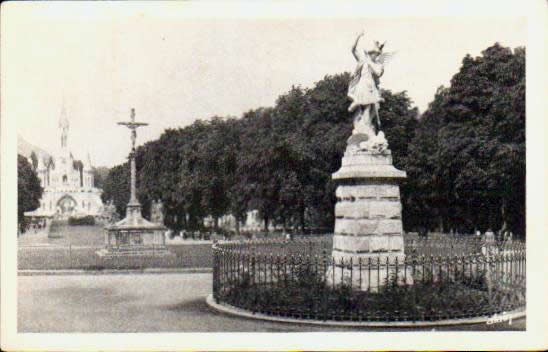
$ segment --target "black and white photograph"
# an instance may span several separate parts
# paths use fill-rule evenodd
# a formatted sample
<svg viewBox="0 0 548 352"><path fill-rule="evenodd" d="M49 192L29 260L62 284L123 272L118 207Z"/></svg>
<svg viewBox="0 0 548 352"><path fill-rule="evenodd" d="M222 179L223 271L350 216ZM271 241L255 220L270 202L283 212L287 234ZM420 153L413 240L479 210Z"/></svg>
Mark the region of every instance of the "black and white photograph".
<svg viewBox="0 0 548 352"><path fill-rule="evenodd" d="M204 350L507 349L546 348L545 261L544 155L543 146L546 90L545 56L547 1L532 1L526 9L513 2L418 2L416 7L397 2L332 3L289 2L131 1L10 1L1 4L1 51L2 283L2 350Z"/></svg>

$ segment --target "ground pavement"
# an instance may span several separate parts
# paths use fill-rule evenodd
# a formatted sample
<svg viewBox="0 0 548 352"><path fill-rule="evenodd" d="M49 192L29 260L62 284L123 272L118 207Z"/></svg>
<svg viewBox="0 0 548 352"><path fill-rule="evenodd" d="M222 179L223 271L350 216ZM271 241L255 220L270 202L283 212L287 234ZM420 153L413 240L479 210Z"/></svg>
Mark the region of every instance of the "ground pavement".
<svg viewBox="0 0 548 352"><path fill-rule="evenodd" d="M211 293L212 274L179 273L177 274L123 274L18 276L18 332L25 332L272 332L345 331L389 331L390 329L370 328L348 328L287 324L254 320L221 314L209 308L205 302L205 297ZM483 324L454 327L440 327L435 330L525 330L525 319L516 321L490 325ZM411 329L392 329L394 331L405 331Z"/></svg>

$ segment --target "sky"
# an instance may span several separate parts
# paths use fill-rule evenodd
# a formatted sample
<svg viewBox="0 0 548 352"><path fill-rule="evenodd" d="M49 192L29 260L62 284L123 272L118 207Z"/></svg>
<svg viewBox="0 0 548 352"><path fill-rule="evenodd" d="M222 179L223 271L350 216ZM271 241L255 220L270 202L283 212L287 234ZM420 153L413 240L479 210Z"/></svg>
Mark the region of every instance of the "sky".
<svg viewBox="0 0 548 352"><path fill-rule="evenodd" d="M130 146L129 131L116 123L130 119L130 108L136 108L136 119L150 124L138 130L138 144L158 138L165 129L187 126L197 119L208 119L214 116L239 116L251 109L273 105L277 97L296 85L311 87L325 76L354 70L355 62L350 50L357 33L365 29L365 41L386 41L385 51L396 51L381 80L381 87L396 92L405 91L422 113L440 85L446 85L458 70L465 55L479 56L483 50L497 42L510 47L525 46L527 41L527 20L517 16L484 17L476 15L439 17L377 16L349 13L344 16L263 16L223 17L219 11L197 15L176 4L161 8L123 6L119 3L111 6L65 4L61 2L26 6L13 6L2 13L2 82L3 116L16 120L18 136L50 152L59 146L58 120L64 104L70 124L69 145L76 158L83 159L89 151L94 166L115 166L127 158Z"/></svg>

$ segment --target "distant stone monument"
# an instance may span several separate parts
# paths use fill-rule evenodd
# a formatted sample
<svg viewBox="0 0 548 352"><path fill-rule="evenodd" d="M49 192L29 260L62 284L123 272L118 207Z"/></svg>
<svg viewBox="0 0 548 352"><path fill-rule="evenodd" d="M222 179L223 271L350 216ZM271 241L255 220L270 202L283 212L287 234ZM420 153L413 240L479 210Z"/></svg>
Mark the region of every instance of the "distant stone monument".
<svg viewBox="0 0 548 352"><path fill-rule="evenodd" d="M108 200L102 209L102 214L101 214L104 220L107 224L111 224L119 220L117 211L115 205L113 204L113 200Z"/></svg>
<svg viewBox="0 0 548 352"><path fill-rule="evenodd" d="M120 217L113 200L111 200L109 205L110 223L114 223L120 220Z"/></svg>
<svg viewBox="0 0 548 352"><path fill-rule="evenodd" d="M362 32L355 41L352 52L358 62L357 67L349 87L348 96L353 100L349 110L354 113L354 128L342 160L342 167L331 176L339 184L336 190L335 225L332 255L337 264L342 258L347 265L351 258L354 267L353 286L365 290L369 288L375 290L386 282L386 279L395 273L383 268L378 275L356 274L360 259L364 268L370 262L376 265L378 259L382 265L389 261L390 264L403 263L405 257L401 213L402 208L400 198L399 181L406 178L406 173L395 168L392 164L392 156L383 132L380 131L379 104L382 100L378 86L380 77L384 70L384 62L389 55L382 52L384 46L375 41L371 50L360 47ZM329 269L335 271L335 275L329 274L328 278L336 284L351 278L341 278L341 271L336 266ZM412 275L406 275L409 281Z"/></svg>
<svg viewBox="0 0 548 352"><path fill-rule="evenodd" d="M126 209L126 217L120 221L106 228L105 240L106 244L105 248L96 253L100 256L106 257L117 256L123 256L172 255L165 246L165 240L164 233L166 229L163 225L150 222L143 218L141 212L141 206L136 196L136 171L135 156L136 128L148 125L147 123L135 122L135 111L131 108L131 122L119 122L118 124L128 127L131 131L132 149L129 157L131 170L130 199Z"/></svg>
<svg viewBox="0 0 548 352"><path fill-rule="evenodd" d="M154 201L153 199L151 206L151 222L158 224L164 225L164 223L163 204L161 200Z"/></svg>

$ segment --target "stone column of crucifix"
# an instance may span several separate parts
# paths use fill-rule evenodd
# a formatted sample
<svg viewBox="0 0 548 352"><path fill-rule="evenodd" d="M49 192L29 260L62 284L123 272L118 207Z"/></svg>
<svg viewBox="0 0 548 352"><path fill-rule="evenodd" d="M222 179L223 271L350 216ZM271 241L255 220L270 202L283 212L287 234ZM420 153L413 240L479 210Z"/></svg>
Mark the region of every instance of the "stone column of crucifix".
<svg viewBox="0 0 548 352"><path fill-rule="evenodd" d="M135 147L136 139L136 129L139 127L148 125L149 123L135 122L135 110L133 107L131 110L131 122L118 122L119 125L123 125L127 127L131 130L132 149L130 153L130 168L131 176L130 195L130 199L128 205L127 212L128 216L132 210L136 208L140 209L140 204L136 196L136 170L135 157L136 151Z"/></svg>

